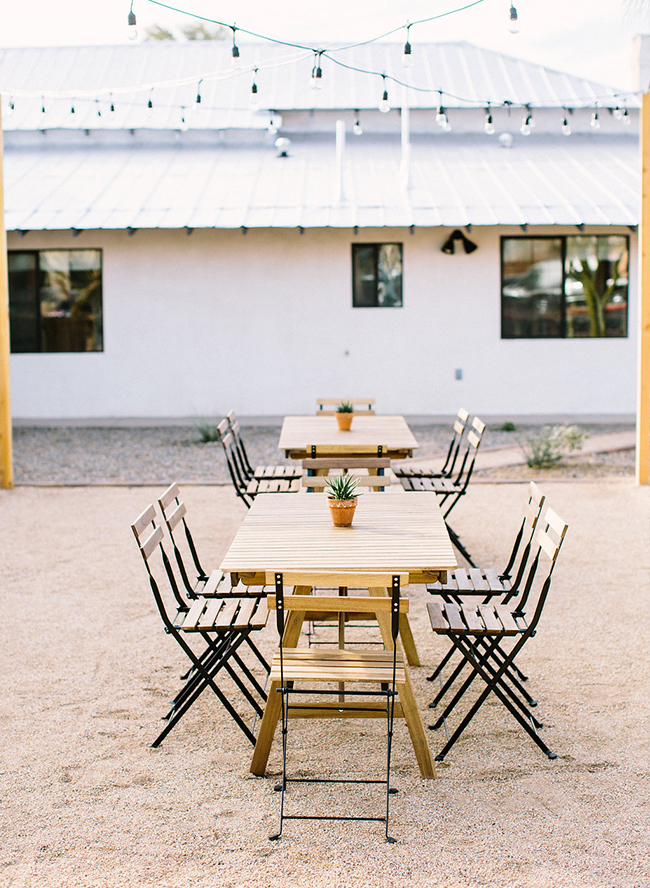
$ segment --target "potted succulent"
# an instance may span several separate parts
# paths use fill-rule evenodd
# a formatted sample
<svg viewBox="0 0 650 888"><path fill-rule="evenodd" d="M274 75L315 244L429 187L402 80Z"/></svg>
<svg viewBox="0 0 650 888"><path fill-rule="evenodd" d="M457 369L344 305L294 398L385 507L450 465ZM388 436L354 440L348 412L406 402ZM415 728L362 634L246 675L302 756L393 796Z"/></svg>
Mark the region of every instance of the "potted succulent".
<svg viewBox="0 0 650 888"><path fill-rule="evenodd" d="M353 405L348 401L342 401L336 406L335 413L336 419L340 430L350 430L353 417Z"/></svg>
<svg viewBox="0 0 650 888"><path fill-rule="evenodd" d="M355 491L360 479L350 474L341 474L332 476L326 480L327 493L330 512L334 526L340 527L351 526L359 494Z"/></svg>

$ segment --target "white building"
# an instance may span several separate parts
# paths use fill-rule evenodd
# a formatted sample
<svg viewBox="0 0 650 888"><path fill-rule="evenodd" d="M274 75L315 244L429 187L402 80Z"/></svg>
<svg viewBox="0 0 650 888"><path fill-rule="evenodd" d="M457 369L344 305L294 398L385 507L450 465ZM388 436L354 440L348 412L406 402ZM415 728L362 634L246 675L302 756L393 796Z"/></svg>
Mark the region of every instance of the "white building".
<svg viewBox="0 0 650 888"><path fill-rule="evenodd" d="M233 407L243 416L311 412L316 395L373 395L381 413L453 414L461 403L481 415L571 414L633 414L636 405L636 227L639 212L638 99L604 86L465 44L414 46L412 67L402 68L402 45L377 44L332 55L346 66L386 74L386 80L321 58L322 89L310 89L313 54L256 44L241 47L243 69L230 68L230 43L212 42L116 47L0 50L0 91L3 97L5 212L8 235L12 313L12 410L16 419L216 416ZM585 299L592 291L607 303L600 316ZM391 111L377 110L385 88ZM458 230L452 254L441 249Z"/></svg>

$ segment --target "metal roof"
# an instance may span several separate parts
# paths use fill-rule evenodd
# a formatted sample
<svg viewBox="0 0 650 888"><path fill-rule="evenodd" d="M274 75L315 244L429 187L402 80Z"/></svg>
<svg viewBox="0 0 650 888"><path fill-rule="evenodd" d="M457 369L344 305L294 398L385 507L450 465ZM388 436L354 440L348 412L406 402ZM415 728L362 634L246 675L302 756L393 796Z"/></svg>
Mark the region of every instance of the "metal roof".
<svg viewBox="0 0 650 888"><path fill-rule="evenodd" d="M314 53L265 43L250 43L241 45L241 70L232 70L229 41L195 41L187 43L155 42L127 46L16 48L0 50L0 90L6 102L13 96L16 112L4 120L5 129L82 128L176 128L183 110L195 109L197 92L201 93L203 113L186 121L191 128L257 125L249 109L252 82L257 82L259 107L278 111L305 110L376 109L384 86L381 78L362 71L384 73L412 86L408 98L411 108L436 108L442 100L446 107L498 106L507 103L545 107L640 106L636 96L619 99L614 88L463 42L413 45L412 68L402 67L403 44L381 43L330 52L341 64L322 57L322 90L310 89ZM389 79L385 82L392 105L401 105L401 87ZM150 98L153 104L152 113L146 108Z"/></svg>
<svg viewBox="0 0 650 888"><path fill-rule="evenodd" d="M271 144L231 144L190 134L141 141L137 134L121 145L90 137L77 144L53 144L36 133L31 147L25 137L8 139L5 154L5 209L7 230L163 228L345 227L503 225L636 225L639 215L640 174L637 137L630 135L575 135L568 139L544 134L515 139L511 149L503 148L495 137L449 134L412 136L410 187L400 179L400 141L398 136L370 135L348 140L343 165L343 200L336 199L335 137L318 135L293 135L288 157L278 157Z"/></svg>

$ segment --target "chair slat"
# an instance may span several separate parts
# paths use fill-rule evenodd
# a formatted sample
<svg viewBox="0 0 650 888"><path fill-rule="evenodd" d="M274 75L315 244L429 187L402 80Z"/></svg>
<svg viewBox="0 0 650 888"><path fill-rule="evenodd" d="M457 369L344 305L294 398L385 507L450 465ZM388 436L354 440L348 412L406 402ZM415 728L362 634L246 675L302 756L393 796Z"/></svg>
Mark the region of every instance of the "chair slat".
<svg viewBox="0 0 650 888"><path fill-rule="evenodd" d="M447 632L449 629L449 625L444 615L443 608L443 602L439 599L437 599L427 602L427 609L432 628L435 632Z"/></svg>
<svg viewBox="0 0 650 888"><path fill-rule="evenodd" d="M225 628L231 626L240 603L239 599L230 600L226 599L222 599L223 605L215 621L215 627L220 628Z"/></svg>
<svg viewBox="0 0 650 888"><path fill-rule="evenodd" d="M445 602L444 609L451 631L466 632L467 628L461 616L461 612L459 606L454 603Z"/></svg>
<svg viewBox="0 0 650 888"><path fill-rule="evenodd" d="M476 606L472 606L467 604L462 604L462 614L467 627L470 632L476 632L480 633L484 632L484 626L482 621L477 612Z"/></svg>
<svg viewBox="0 0 650 888"><path fill-rule="evenodd" d="M200 618L206 606L206 600L203 598L198 598L191 606L184 619L181 628L184 631L192 631L196 629Z"/></svg>
<svg viewBox="0 0 650 888"><path fill-rule="evenodd" d="M480 604L478 608L484 623L486 631L493 633L502 633L503 631L502 625L496 616L495 613L494 605L486 604Z"/></svg>
<svg viewBox="0 0 650 888"><path fill-rule="evenodd" d="M495 606L495 610L503 626L505 633L508 634L514 635L519 633L519 629L512 615L510 609L507 605L497 604Z"/></svg>

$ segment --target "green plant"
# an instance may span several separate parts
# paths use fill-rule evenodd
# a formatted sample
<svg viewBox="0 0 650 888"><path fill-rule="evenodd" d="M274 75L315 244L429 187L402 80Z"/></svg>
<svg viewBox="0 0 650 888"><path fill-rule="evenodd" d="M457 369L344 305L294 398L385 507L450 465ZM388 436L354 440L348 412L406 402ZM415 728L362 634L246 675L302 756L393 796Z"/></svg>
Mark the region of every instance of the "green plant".
<svg viewBox="0 0 650 888"><path fill-rule="evenodd" d="M220 441L220 434L218 428L218 426L205 423L196 426L196 429L200 437L200 443L208 443Z"/></svg>
<svg viewBox="0 0 650 888"><path fill-rule="evenodd" d="M359 478L348 473L335 475L327 478L326 483L328 497L331 499L342 500L349 500L358 497L360 493L355 492L357 486L359 482Z"/></svg>
<svg viewBox="0 0 650 888"><path fill-rule="evenodd" d="M505 421L499 428L500 431L507 432L512 432L516 431L516 426L514 422L510 421Z"/></svg>
<svg viewBox="0 0 650 888"><path fill-rule="evenodd" d="M336 407L335 412L340 413L353 413L354 411L353 405L348 401L341 401Z"/></svg>
<svg viewBox="0 0 650 888"><path fill-rule="evenodd" d="M519 444L530 468L549 468L558 464L566 453L582 449L583 440L588 436L576 426L560 425L556 426L546 426L536 435L529 437L526 442Z"/></svg>

